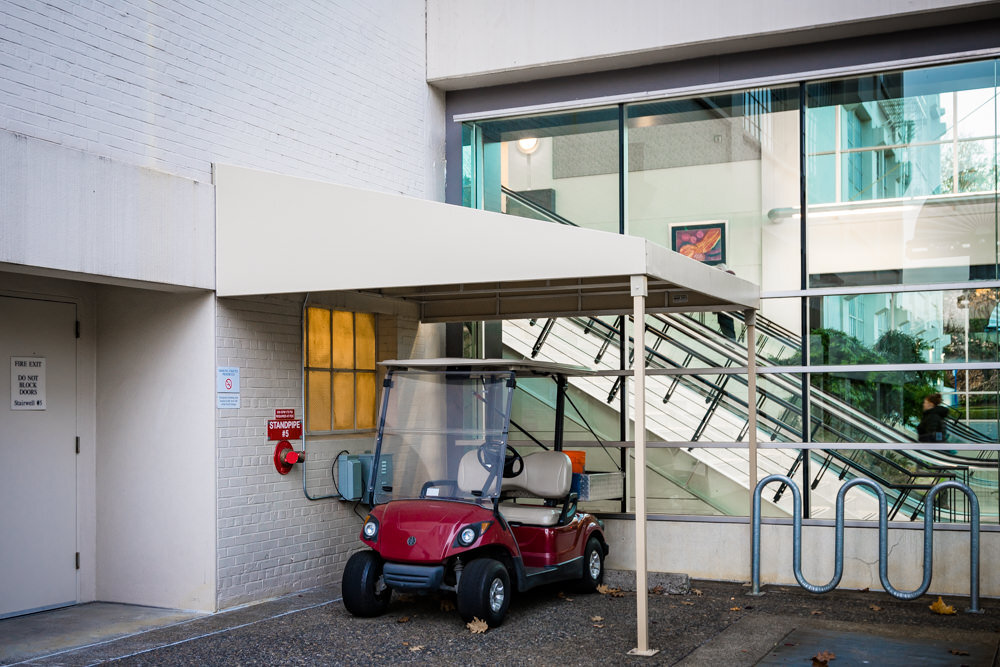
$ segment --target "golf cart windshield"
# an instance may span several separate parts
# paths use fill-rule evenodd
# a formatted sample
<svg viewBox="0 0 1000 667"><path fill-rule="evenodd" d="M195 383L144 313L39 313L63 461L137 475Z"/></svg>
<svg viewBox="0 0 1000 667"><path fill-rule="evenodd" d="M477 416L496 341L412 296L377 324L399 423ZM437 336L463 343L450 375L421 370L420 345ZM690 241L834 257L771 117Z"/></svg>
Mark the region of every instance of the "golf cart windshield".
<svg viewBox="0 0 1000 667"><path fill-rule="evenodd" d="M377 504L405 498L435 498L478 502L498 498L502 478L515 373L509 370L485 370L463 369L454 371L394 370L388 374L384 398L383 418L378 435L378 463L373 479L373 502Z"/></svg>

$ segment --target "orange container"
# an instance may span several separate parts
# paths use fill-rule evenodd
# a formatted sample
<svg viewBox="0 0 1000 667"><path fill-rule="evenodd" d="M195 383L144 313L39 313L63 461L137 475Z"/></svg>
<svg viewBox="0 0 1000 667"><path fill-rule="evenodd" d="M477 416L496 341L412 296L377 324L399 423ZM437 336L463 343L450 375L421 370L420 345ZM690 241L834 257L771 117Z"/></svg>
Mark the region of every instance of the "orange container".
<svg viewBox="0 0 1000 667"><path fill-rule="evenodd" d="M564 453L569 456L572 466L572 473L584 473L586 455L586 451L568 450L564 450Z"/></svg>

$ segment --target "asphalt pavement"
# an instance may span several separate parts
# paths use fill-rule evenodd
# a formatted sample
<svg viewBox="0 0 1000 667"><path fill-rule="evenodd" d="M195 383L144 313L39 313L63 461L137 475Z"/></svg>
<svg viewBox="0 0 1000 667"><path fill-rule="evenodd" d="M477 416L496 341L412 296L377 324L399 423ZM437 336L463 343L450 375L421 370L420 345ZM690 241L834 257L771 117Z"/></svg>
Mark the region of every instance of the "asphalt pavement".
<svg viewBox="0 0 1000 667"><path fill-rule="evenodd" d="M738 582L692 581L687 594L649 594L649 648L659 651L649 658L627 654L637 646L635 593L612 590L604 594L581 595L558 586L540 588L515 597L503 626L474 633L459 617L449 596L395 596L386 614L372 619L354 618L343 608L338 585L314 589L226 612L171 622L161 627L89 641L86 645L4 659L1 664L38 665L367 665L425 664L454 665L582 665L605 664L650 665L808 665L813 657L825 658L832 667L857 664L898 665L994 665L1000 632L1000 602L981 599L982 614L965 614L968 598L944 598L958 613L943 616L928 609L936 595L903 602L879 591L839 591L817 596L796 587L766 586L762 597L749 596L750 587ZM0 642L5 628L14 629L10 621L0 621ZM86 613L86 604L73 613Z"/></svg>

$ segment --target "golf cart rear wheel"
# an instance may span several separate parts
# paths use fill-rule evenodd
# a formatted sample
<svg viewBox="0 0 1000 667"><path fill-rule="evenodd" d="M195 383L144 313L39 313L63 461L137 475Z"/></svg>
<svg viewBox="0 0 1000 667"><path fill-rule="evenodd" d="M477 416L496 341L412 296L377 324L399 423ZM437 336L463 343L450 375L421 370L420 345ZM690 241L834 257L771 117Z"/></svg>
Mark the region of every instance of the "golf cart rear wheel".
<svg viewBox="0 0 1000 667"><path fill-rule="evenodd" d="M587 593L594 592L603 581L604 571L603 565L605 552L603 547L598 538L592 536L588 540L584 554L583 569L583 574L577 586L580 592Z"/></svg>
<svg viewBox="0 0 1000 667"><path fill-rule="evenodd" d="M499 626L503 621L509 606L512 590L507 570L499 561L489 558L481 558L472 561L464 568L459 583L457 594L457 609L463 620L468 622L476 618L486 621L490 627Z"/></svg>
<svg viewBox="0 0 1000 667"><path fill-rule="evenodd" d="M389 605L392 589L384 585L382 574L383 562L380 556L372 551L361 551L352 555L345 568L342 580L342 592L344 605L349 612L356 616L371 617L381 615Z"/></svg>

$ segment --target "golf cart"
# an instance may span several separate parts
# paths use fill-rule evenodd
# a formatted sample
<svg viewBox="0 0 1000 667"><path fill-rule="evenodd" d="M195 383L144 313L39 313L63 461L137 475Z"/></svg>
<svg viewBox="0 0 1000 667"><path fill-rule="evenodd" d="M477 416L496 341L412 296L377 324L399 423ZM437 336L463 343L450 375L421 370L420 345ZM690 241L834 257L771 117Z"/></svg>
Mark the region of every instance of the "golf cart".
<svg viewBox="0 0 1000 667"><path fill-rule="evenodd" d="M602 581L608 548L601 521L578 510L570 457L562 451L564 406L568 375L579 375L584 369L535 361L439 359L382 362L387 369L375 451L366 497L372 508L364 522L360 537L367 549L351 555L343 575L343 599L346 609L356 616L377 616L386 610L393 590L417 593L451 590L457 595L457 611L466 622L478 617L493 627L502 624L514 591L525 591L542 584L572 580L580 592L594 591ZM537 450L523 455L507 442L516 383L530 380L554 393L556 412L550 447L526 432Z"/></svg>

